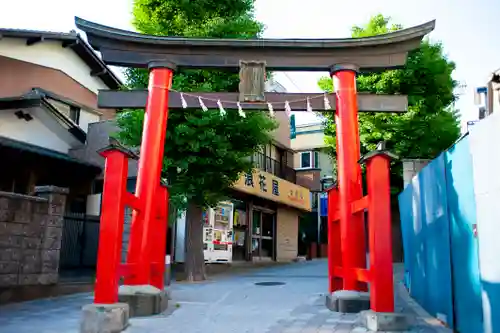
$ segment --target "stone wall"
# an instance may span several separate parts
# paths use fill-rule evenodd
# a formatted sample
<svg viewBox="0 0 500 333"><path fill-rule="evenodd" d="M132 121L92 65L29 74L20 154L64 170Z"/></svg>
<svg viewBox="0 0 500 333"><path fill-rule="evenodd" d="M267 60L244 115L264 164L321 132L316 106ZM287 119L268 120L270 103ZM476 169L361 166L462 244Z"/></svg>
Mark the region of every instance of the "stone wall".
<svg viewBox="0 0 500 333"><path fill-rule="evenodd" d="M427 165L430 161L431 160L425 159L404 159L403 161L402 159L403 167L403 174L404 186L406 187L412 180L415 175Z"/></svg>
<svg viewBox="0 0 500 333"><path fill-rule="evenodd" d="M62 232L63 217L68 190L51 186L35 187L36 196L30 196L6 192L0 192L0 289L8 287L34 285L48 285L57 283Z"/></svg>

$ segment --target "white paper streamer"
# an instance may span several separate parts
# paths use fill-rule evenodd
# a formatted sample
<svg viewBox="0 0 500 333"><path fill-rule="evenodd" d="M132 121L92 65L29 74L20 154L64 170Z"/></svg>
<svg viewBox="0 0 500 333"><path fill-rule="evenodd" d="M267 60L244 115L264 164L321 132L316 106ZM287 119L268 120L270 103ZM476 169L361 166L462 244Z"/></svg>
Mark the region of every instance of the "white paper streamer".
<svg viewBox="0 0 500 333"><path fill-rule="evenodd" d="M290 117L291 115L291 110L292 112L290 105L288 101L286 101L285 104L285 111L287 116Z"/></svg>
<svg viewBox="0 0 500 333"><path fill-rule="evenodd" d="M330 110L332 109L328 98L328 96L325 92L324 99L324 109L326 110Z"/></svg>
<svg viewBox="0 0 500 333"><path fill-rule="evenodd" d="M310 100L311 99L307 98L307 112L313 112L311 105Z"/></svg>
<svg viewBox="0 0 500 333"><path fill-rule="evenodd" d="M202 97L198 97L199 102L200 106L201 107L203 111L208 111L208 109L201 98Z"/></svg>
<svg viewBox="0 0 500 333"><path fill-rule="evenodd" d="M219 101L218 99L217 104L219 108L219 110L221 117L222 117L226 115L226 111L225 111L223 106L220 100Z"/></svg>
<svg viewBox="0 0 500 333"><path fill-rule="evenodd" d="M246 115L241 106L240 102L237 102L238 112L239 114L242 118L246 118Z"/></svg>
<svg viewBox="0 0 500 333"><path fill-rule="evenodd" d="M269 103L267 103L269 112L272 117L274 117L275 114L274 113L273 107L271 103L267 102Z"/></svg>
<svg viewBox="0 0 500 333"><path fill-rule="evenodd" d="M180 93L181 104L184 109L188 107L186 106L188 106L183 94L184 93Z"/></svg>

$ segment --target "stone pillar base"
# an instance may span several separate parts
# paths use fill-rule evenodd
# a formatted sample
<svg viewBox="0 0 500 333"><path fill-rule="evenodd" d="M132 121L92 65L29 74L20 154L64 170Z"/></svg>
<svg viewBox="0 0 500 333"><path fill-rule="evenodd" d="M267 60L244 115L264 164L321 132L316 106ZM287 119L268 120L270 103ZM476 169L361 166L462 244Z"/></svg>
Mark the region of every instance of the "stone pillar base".
<svg viewBox="0 0 500 333"><path fill-rule="evenodd" d="M366 327L368 330L376 332L385 331L397 332L402 331L407 331L413 325L415 320L414 316L408 314L396 313L391 313L375 312L370 310L368 311L364 311L360 313L361 321L362 325Z"/></svg>
<svg viewBox="0 0 500 333"><path fill-rule="evenodd" d="M358 313L362 311L370 309L370 298L369 293L365 292L351 291L343 290L339 290L334 292L326 297L326 307L330 310L335 312L348 313Z"/></svg>
<svg viewBox="0 0 500 333"><path fill-rule="evenodd" d="M143 285L139 286L120 286L119 291L119 301L128 304L130 308L130 317L138 317L149 316L159 314L166 310L168 306L168 297L166 292L164 291L149 285Z"/></svg>
<svg viewBox="0 0 500 333"><path fill-rule="evenodd" d="M82 309L82 318L80 328L80 333L119 333L126 329L128 325L129 315L129 308L128 304L120 303L116 303L112 304L93 304L85 305Z"/></svg>

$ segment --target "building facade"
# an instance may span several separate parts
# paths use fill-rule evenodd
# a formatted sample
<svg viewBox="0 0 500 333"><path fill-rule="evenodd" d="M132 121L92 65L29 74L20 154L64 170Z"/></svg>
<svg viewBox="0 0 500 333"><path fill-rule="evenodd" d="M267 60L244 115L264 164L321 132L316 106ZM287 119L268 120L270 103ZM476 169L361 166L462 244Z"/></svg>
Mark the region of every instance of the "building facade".
<svg viewBox="0 0 500 333"><path fill-rule="evenodd" d="M117 89L122 84L119 80L100 59L85 41L75 33L62 33L9 29L0 29L0 92L0 149L4 159L11 161L3 167L0 176L0 190L26 194L32 193L36 185L55 185L71 189L67 201L68 207L73 207L84 201L94 178L101 172L100 166L80 160L71 156L71 150L85 146L89 123L114 118L116 110L98 109L97 104L97 93L99 89Z"/></svg>
<svg viewBox="0 0 500 333"><path fill-rule="evenodd" d="M91 268L96 265L99 218L88 224L85 215L69 219L70 212L85 213L85 202L94 180L102 171L101 165L80 159L72 155L72 151L86 146L89 124L115 117L115 110L99 109L97 105L97 93L99 89L118 89L122 84L86 43L75 33L61 33L8 29L0 29L0 152L3 162L0 168L0 303L43 295L49 285L55 285L63 278L67 268L81 267L83 262Z"/></svg>
<svg viewBox="0 0 500 333"><path fill-rule="evenodd" d="M327 147L325 142L324 127L323 123L317 122L317 123L297 125L295 136L291 141L291 146L294 151L294 167L296 171L298 179L298 183L310 189L312 193L312 211L306 219L304 219L301 225L301 231L306 237L305 246L309 248L310 255L314 257L314 253L319 250L321 256L326 256L327 230L326 221L327 209L326 211L327 204L326 195L323 190L335 183L336 177L334 165L326 149ZM314 244L322 244L318 250Z"/></svg>
<svg viewBox="0 0 500 333"><path fill-rule="evenodd" d="M492 73L490 78L485 86L477 87L475 90L475 104L478 109L478 115L477 119L467 121L467 125L466 130L467 131L478 122L491 114L500 110L500 69L498 69Z"/></svg>
<svg viewBox="0 0 500 333"><path fill-rule="evenodd" d="M291 147L294 151L294 167L297 173L302 182L307 181L305 185L313 191L318 192L322 191L322 181L331 183L335 178L335 170L333 162L326 149L327 147L325 142L324 127L323 123L315 123L296 126L296 137L291 140Z"/></svg>

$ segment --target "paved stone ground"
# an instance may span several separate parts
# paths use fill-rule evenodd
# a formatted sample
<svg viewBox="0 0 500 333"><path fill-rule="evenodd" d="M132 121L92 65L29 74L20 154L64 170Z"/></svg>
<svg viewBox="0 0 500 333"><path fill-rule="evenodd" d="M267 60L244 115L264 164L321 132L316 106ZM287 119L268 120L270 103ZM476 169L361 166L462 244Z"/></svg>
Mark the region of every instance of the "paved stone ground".
<svg viewBox="0 0 500 333"><path fill-rule="evenodd" d="M211 281L195 284L186 284L178 283L172 286L172 299L167 313L153 317L131 319L131 325L125 333L158 333L162 332L185 333L337 333L352 333L369 332L357 324L359 317L355 314L340 314L331 312L325 308L326 272L326 261L320 260L264 269L248 273L227 277L219 277ZM60 333L78 333L81 306L92 301L92 294L80 294L53 299L28 302L0 307L0 332L5 333ZM397 302L397 310L416 313L420 316L416 325L410 332L434 333L451 331L438 326L435 321L420 310L416 309L410 298L404 293L404 288L398 289ZM281 282L285 284L274 286L255 286L256 282Z"/></svg>

